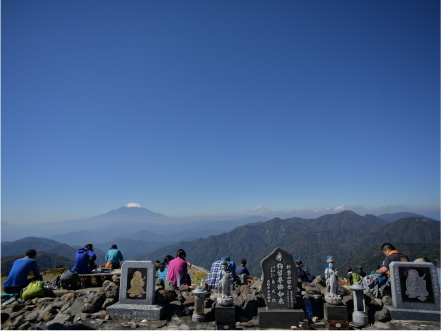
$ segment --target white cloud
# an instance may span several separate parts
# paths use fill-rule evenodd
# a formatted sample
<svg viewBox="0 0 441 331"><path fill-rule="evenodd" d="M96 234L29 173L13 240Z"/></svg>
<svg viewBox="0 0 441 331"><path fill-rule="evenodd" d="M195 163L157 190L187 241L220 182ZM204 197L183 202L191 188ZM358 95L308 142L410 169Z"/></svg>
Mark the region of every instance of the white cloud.
<svg viewBox="0 0 441 331"><path fill-rule="evenodd" d="M339 206L338 206L333 209L336 211L340 211L345 210L345 206L343 205Z"/></svg>
<svg viewBox="0 0 441 331"><path fill-rule="evenodd" d="M140 204L131 202L131 203L126 204L125 207L132 208L141 208L141 205Z"/></svg>
<svg viewBox="0 0 441 331"><path fill-rule="evenodd" d="M259 205L255 207L248 210L248 212L257 212L267 210L269 209L263 206Z"/></svg>

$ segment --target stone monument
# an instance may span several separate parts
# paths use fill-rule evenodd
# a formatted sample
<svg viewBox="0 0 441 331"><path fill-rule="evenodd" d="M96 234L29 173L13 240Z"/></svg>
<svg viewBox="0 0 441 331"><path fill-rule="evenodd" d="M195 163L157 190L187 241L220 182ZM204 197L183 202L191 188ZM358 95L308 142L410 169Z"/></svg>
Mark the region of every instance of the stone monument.
<svg viewBox="0 0 441 331"><path fill-rule="evenodd" d="M108 314L113 318L141 319L152 320L160 320L164 309L161 305L154 304L155 292L155 274L156 268L154 263L150 261L125 261L121 268L121 279L119 293L119 302L106 308Z"/></svg>
<svg viewBox="0 0 441 331"><path fill-rule="evenodd" d="M366 290L363 286L359 284L356 284L349 287L353 290L353 294L354 310L352 317L353 322L359 326L364 326L368 324L368 316L365 311L366 307L365 305L364 294L364 290Z"/></svg>
<svg viewBox="0 0 441 331"><path fill-rule="evenodd" d="M215 318L217 329L235 329L236 325L235 314L235 306L231 294L231 274L228 268L228 263L226 260L222 260L222 269L218 272L220 273L219 277L220 279L218 289L218 294L216 299L215 312Z"/></svg>
<svg viewBox="0 0 441 331"><path fill-rule="evenodd" d="M277 248L273 250L274 251L261 261L262 272L263 276L262 290L267 307L258 308L259 322L259 328L268 328L291 329L291 326L299 327L299 321L305 319L305 314L303 310L299 309L294 309L297 293L297 286L298 276L296 267L292 256L281 248Z"/></svg>
<svg viewBox="0 0 441 331"><path fill-rule="evenodd" d="M440 291L438 277L436 268L432 263L422 262L392 262L389 266L390 272L392 299L393 306L386 306L390 312L392 320L410 320L433 321L440 321Z"/></svg>
<svg viewBox="0 0 441 331"><path fill-rule="evenodd" d="M342 304L342 299L340 295L338 295L338 275L337 271L334 266L334 256L327 256L327 267L325 270L326 287L326 291L324 309L324 318L327 322L328 326L338 324L344 327L348 324L348 316L347 307Z"/></svg>
<svg viewBox="0 0 441 331"><path fill-rule="evenodd" d="M337 272L334 267L334 260L333 256L327 256L327 268L325 269L326 289L325 301L330 304L335 305L341 304L342 300L341 296L338 295L338 283Z"/></svg>

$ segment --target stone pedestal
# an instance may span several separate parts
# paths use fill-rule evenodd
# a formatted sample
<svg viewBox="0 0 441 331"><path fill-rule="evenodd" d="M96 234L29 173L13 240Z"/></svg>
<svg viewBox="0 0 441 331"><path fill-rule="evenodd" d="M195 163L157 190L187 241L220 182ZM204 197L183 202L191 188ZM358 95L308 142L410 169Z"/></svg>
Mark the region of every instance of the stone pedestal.
<svg viewBox="0 0 441 331"><path fill-rule="evenodd" d="M293 326L299 327L299 321L304 320L305 318L305 314L303 310L299 309L267 309L266 307L258 308L259 325L259 329L285 329L290 330L292 325Z"/></svg>
<svg viewBox="0 0 441 331"><path fill-rule="evenodd" d="M120 318L142 320L144 319L149 320L160 320L162 317L165 308L161 305L146 305L128 304L124 304L116 303L116 304L109 306L106 310L109 315L113 318Z"/></svg>
<svg viewBox="0 0 441 331"><path fill-rule="evenodd" d="M365 308L364 293L365 288L362 286L357 284L350 287L353 291L354 313L353 311L352 318L353 322L359 326L364 326L368 324L368 316L365 312Z"/></svg>
<svg viewBox="0 0 441 331"><path fill-rule="evenodd" d="M385 306L390 312L392 320L405 320L426 321L430 321L439 322L441 317L440 311L426 310L418 309L412 310L414 309L395 308L391 306Z"/></svg>
<svg viewBox="0 0 441 331"><path fill-rule="evenodd" d="M224 329L222 330L235 329L236 327L235 310L235 305L234 303L229 307L220 306L218 303L216 303L214 311L215 316L215 320L217 329Z"/></svg>
<svg viewBox="0 0 441 331"><path fill-rule="evenodd" d="M348 321L348 314L347 307L344 305L331 305L325 302L324 307L324 319L327 320L343 320Z"/></svg>

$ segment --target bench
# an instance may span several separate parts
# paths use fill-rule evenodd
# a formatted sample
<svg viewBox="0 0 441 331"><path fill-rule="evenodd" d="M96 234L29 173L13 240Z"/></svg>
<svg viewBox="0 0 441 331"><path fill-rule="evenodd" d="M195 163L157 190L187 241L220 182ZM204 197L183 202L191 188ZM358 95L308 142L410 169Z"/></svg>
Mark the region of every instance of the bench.
<svg viewBox="0 0 441 331"><path fill-rule="evenodd" d="M79 274L80 278L81 286L83 288L87 288L97 286L102 286L102 284L105 280L109 279L110 281L113 276L121 276L121 269L112 269L114 270L105 271L95 270L90 273L84 274Z"/></svg>

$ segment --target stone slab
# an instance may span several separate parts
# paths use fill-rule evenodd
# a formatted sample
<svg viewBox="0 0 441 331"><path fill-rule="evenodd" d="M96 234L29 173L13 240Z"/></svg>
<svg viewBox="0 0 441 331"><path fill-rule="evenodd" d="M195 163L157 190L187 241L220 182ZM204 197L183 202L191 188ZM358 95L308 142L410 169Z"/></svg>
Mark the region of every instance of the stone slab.
<svg viewBox="0 0 441 331"><path fill-rule="evenodd" d="M440 291L437 271L435 266L431 263L399 262L392 262L389 267L391 273L390 277L391 281L392 301L394 308L404 309L440 311Z"/></svg>
<svg viewBox="0 0 441 331"><path fill-rule="evenodd" d="M305 319L305 314L303 310L299 309L267 309L266 307L258 308L259 329L281 329L290 330L292 325L293 326L299 327L299 321Z"/></svg>
<svg viewBox="0 0 441 331"><path fill-rule="evenodd" d="M408 320L423 321L427 321L440 322L441 316L440 311L426 310L417 310L409 309L395 308L391 306L385 306L390 312L392 320Z"/></svg>
<svg viewBox="0 0 441 331"><path fill-rule="evenodd" d="M232 322L235 323L235 311L236 309L234 304L230 307L223 307L216 303L214 311L216 324L217 323L221 323L228 324Z"/></svg>
<svg viewBox="0 0 441 331"><path fill-rule="evenodd" d="M128 304L124 304L116 303L106 309L107 314L114 318L120 318L131 319L144 320L142 319L151 320L159 320L162 318L165 308L161 305L148 305Z"/></svg>
<svg viewBox="0 0 441 331"><path fill-rule="evenodd" d="M125 261L121 268L121 276L119 298L119 304L148 305L153 305L155 297L155 284L156 276L155 278L156 266L152 261Z"/></svg>
<svg viewBox="0 0 441 331"><path fill-rule="evenodd" d="M281 248L275 248L273 252L266 257L261 261L261 265L263 277L262 290L266 304L269 309L294 309L297 293L298 272L292 256Z"/></svg>
<svg viewBox="0 0 441 331"><path fill-rule="evenodd" d="M342 304L343 305L333 305L326 303L324 305L324 319L327 320L348 320L348 313L347 306Z"/></svg>

